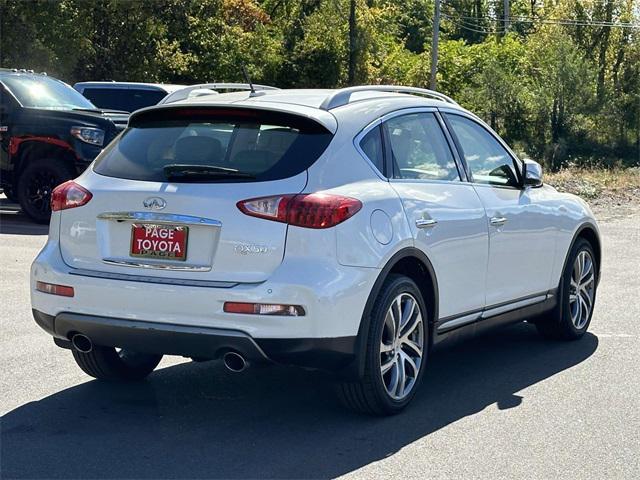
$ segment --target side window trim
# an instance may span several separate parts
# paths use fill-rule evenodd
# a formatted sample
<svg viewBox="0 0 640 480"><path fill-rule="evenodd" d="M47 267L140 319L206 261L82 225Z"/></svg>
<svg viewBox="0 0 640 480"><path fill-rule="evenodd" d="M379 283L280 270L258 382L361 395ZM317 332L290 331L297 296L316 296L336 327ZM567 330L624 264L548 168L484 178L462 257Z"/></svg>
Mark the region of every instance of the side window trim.
<svg viewBox="0 0 640 480"><path fill-rule="evenodd" d="M456 115L465 118L479 126L499 144L505 151L511 160L518 180L518 185L514 186L506 185L502 186L496 185L489 185L492 187L518 189L522 189L522 173L520 163L511 150L500 137L495 134L484 125L471 116L460 112L448 110L443 110L443 118L458 151L460 158L464 162L464 166L470 182L476 185L487 185L487 184L475 182L471 171L464 155L464 151L458 138L448 118L449 115Z"/></svg>
<svg viewBox="0 0 640 480"><path fill-rule="evenodd" d="M471 182L471 177L468 172L463 158L460 154L460 152L450 131L450 127L441 112L437 110L436 117L454 158L459 175L462 182Z"/></svg>

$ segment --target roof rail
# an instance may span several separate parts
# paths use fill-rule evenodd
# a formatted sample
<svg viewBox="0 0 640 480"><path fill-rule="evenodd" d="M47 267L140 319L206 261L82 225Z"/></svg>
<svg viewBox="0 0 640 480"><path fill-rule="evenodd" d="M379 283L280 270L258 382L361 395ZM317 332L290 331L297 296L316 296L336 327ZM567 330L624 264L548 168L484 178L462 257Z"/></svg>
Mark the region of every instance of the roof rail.
<svg viewBox="0 0 640 480"><path fill-rule="evenodd" d="M216 93L218 89L225 90L232 90L251 91L251 85L244 83L207 83L201 84L192 85L176 91L166 96L159 104L171 103L189 98L191 93L197 90L210 90ZM278 90L278 88L264 85L254 84L253 87L256 91L273 90Z"/></svg>
<svg viewBox="0 0 640 480"><path fill-rule="evenodd" d="M347 105L353 93L371 91L403 93L417 95L421 95L431 97L451 104L458 105L453 99L441 93L431 90L415 87L388 85L364 85L358 86L348 87L336 90L326 97L326 98L320 106L321 109L328 110L342 106Z"/></svg>

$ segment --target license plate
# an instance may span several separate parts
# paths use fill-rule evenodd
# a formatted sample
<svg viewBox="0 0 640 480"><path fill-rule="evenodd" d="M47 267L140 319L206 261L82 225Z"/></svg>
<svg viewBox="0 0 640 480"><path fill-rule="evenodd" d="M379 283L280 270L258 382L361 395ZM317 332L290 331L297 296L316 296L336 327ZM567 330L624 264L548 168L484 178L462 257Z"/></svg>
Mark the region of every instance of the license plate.
<svg viewBox="0 0 640 480"><path fill-rule="evenodd" d="M186 260L188 233L188 227L175 225L143 224L132 224L130 256L152 258L160 260L175 260L184 261Z"/></svg>

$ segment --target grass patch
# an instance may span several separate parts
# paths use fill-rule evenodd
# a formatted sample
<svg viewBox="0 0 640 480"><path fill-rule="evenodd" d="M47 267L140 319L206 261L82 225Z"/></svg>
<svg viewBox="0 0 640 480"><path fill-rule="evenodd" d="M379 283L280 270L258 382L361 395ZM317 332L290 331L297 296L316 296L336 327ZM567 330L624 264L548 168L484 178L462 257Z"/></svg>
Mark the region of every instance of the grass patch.
<svg viewBox="0 0 640 480"><path fill-rule="evenodd" d="M609 200L614 203L632 201L640 202L640 166L626 169L581 169L575 168L565 169L555 173L545 173L544 178L545 183L553 186L560 191L576 194L587 200Z"/></svg>

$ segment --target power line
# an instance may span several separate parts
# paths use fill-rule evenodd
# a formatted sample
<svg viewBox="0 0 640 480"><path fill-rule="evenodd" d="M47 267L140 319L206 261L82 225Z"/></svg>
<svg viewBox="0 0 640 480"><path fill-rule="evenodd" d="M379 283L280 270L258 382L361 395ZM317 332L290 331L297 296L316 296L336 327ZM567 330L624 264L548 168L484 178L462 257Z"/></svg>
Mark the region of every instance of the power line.
<svg viewBox="0 0 640 480"><path fill-rule="evenodd" d="M453 23L459 27L473 32L485 34L502 34L506 32L506 29L496 30L498 29L485 29L480 25L476 24L472 24L445 14L442 14L442 16Z"/></svg>
<svg viewBox="0 0 640 480"><path fill-rule="evenodd" d="M478 17L466 16L458 15L457 18L462 19L474 20L476 21L485 20L489 22L496 22L509 23L515 21L548 24L555 24L577 26L611 27L622 28L640 29L640 24L625 22L588 21L576 19L546 19L538 17L518 16L512 16L507 19L487 17L486 16Z"/></svg>

